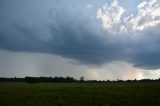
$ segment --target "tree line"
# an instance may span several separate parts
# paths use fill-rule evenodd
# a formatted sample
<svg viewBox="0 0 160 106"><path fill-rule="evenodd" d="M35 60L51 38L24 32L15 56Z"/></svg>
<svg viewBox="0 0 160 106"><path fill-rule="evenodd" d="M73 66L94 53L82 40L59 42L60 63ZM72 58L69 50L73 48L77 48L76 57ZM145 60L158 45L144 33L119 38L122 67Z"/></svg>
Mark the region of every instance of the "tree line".
<svg viewBox="0 0 160 106"><path fill-rule="evenodd" d="M15 78L10 78L0 77L0 82L23 82L34 83L43 82L47 82L62 83L83 83L81 82L86 83L111 83L116 82L114 83L119 82L160 82L160 78L158 79L147 79L135 80L137 79L131 80L122 80L116 79L118 80L84 80L84 77L80 77L80 79L78 80L72 77L67 77L69 76L65 77L32 77L28 76L24 78L19 78L13 77Z"/></svg>

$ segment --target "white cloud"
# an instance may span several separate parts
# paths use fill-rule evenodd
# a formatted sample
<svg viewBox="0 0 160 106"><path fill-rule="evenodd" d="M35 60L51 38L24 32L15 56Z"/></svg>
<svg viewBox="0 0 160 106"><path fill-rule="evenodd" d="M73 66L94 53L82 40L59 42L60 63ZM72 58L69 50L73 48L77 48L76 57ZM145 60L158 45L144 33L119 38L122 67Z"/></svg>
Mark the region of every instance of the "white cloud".
<svg viewBox="0 0 160 106"><path fill-rule="evenodd" d="M123 28L123 26L121 26L121 17L125 11L126 10L118 5L118 1L114 0L110 5L106 4L101 8L100 7L97 11L97 18L101 20L104 28L108 30L110 32L116 33L118 30L118 32L122 30Z"/></svg>
<svg viewBox="0 0 160 106"><path fill-rule="evenodd" d="M129 29L130 27L132 30L141 31L149 27L152 27L157 25L160 24L160 2L157 0L150 0L148 1L149 2L145 1L141 3L136 7L138 7L138 11L137 15L129 19L127 24L126 27L127 28Z"/></svg>
<svg viewBox="0 0 160 106"><path fill-rule="evenodd" d="M144 1L140 3L137 7L140 9L140 8L144 8L148 3L145 1Z"/></svg>
<svg viewBox="0 0 160 106"><path fill-rule="evenodd" d="M144 1L137 6L138 12L134 17L132 13L131 15L124 17L122 20L122 16L125 11L126 10L122 7L118 5L118 1L114 0L110 5L106 4L101 8L100 7L97 11L97 18L101 20L104 28L109 32L115 33L126 32L130 32L141 31L150 27L153 27L158 25L159 23L160 25L160 1L156 0L152 0Z"/></svg>

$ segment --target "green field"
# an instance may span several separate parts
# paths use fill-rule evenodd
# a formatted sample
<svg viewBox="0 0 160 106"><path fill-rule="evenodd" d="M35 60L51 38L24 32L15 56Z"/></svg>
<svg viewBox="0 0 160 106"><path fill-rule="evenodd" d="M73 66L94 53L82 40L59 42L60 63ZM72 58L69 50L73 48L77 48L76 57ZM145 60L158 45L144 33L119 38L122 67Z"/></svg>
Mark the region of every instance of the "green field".
<svg viewBox="0 0 160 106"><path fill-rule="evenodd" d="M160 106L160 83L107 83L98 83L94 84L92 83L37 83L33 84L25 83L16 83L8 82L10 83L2 82L0 84L0 106L120 106Z"/></svg>

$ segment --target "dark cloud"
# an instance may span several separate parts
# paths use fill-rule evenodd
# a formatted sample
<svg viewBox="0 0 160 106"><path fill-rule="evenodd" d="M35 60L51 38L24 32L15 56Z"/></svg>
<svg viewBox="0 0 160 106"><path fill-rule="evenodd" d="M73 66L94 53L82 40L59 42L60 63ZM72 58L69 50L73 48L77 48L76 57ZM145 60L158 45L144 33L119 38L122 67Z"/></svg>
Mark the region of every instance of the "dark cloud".
<svg viewBox="0 0 160 106"><path fill-rule="evenodd" d="M136 67L142 68L145 69L156 69L160 68L160 51L159 47L160 43L160 38L159 34L160 34L159 28L160 26L158 26L156 27L150 28L143 32L138 33L136 36L138 36L133 39L133 41L134 41L131 48L132 50L132 54L130 58L132 59L132 61Z"/></svg>
<svg viewBox="0 0 160 106"><path fill-rule="evenodd" d="M0 9L0 23L2 23L0 26L0 48L2 49L14 51L37 52L56 54L64 57L71 58L75 60L80 64L89 64L100 65L114 61L118 61L118 60L131 62L137 67L148 69L154 69L159 68L160 60L160 50L158 46L160 37L159 36L160 33L157 28L149 30L145 32L140 32L134 37L130 37L126 35L119 35L115 36L103 30L101 23L96 19L96 11L99 4L90 1L82 3L79 1L78 3L73 1L66 3L59 1L53 1L48 0L43 6L42 0L38 5L37 2L28 1L28 3L21 2L18 4L18 0L15 2L6 2ZM94 7L86 8L89 3L93 3ZM17 7L16 8L16 4L21 6ZM6 7L6 5L10 5L10 7ZM23 8L24 5L27 8Z"/></svg>

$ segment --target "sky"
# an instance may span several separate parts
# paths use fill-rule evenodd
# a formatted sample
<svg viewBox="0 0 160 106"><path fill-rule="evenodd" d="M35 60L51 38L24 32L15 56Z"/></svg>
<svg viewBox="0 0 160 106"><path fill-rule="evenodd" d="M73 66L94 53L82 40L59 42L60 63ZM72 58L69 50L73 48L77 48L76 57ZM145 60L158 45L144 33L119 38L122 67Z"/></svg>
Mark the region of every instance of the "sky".
<svg viewBox="0 0 160 106"><path fill-rule="evenodd" d="M37 76L70 76L78 79L84 75L85 79L108 80L112 80L121 79L125 80L130 79L141 79L148 78L153 79L160 78L160 47L159 49L160 41L160 0L82 0L66 0L68 1L62 0L0 0L0 77L14 77Z"/></svg>

